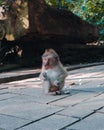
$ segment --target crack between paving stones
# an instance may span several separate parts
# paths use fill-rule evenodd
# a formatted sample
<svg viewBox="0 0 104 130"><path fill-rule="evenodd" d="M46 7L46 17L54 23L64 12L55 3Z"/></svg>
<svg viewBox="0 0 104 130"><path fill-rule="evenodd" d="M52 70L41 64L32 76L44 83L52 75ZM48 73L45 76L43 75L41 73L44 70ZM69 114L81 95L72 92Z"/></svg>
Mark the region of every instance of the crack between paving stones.
<svg viewBox="0 0 104 130"><path fill-rule="evenodd" d="M14 117L18 119L26 120L31 121L28 119L19 117L11 115L5 114L0 113L0 115L11 117L13 117L14 119Z"/></svg>
<svg viewBox="0 0 104 130"><path fill-rule="evenodd" d="M69 95L64 97L63 97L59 99L54 100L46 103L47 104L49 104L60 100L65 98L69 97Z"/></svg>
<svg viewBox="0 0 104 130"><path fill-rule="evenodd" d="M96 111L97 113L104 114L104 112Z"/></svg>
<svg viewBox="0 0 104 130"><path fill-rule="evenodd" d="M79 94L77 93L71 95L70 94L59 99L54 100L47 103L46 102L47 105L60 100L63 99L67 98L68 97L72 96L76 94ZM59 105L55 105L53 106L57 106ZM63 106L61 107L65 107L67 106Z"/></svg>
<svg viewBox="0 0 104 130"><path fill-rule="evenodd" d="M90 100L92 98L89 98L85 99L80 102L73 104L72 107L76 106L77 105L86 101ZM94 96L92 97L96 97L102 95L104 92L101 93Z"/></svg>
<svg viewBox="0 0 104 130"><path fill-rule="evenodd" d="M74 122L68 125L67 125L60 129L58 130L66 130L66 128L71 126L78 122L82 121L83 120L92 115L96 113L96 111L101 110L103 108L104 108L104 106L99 108L96 110L95 110L89 114L81 118L78 119L78 118L77 116L78 121L77 119L77 121ZM72 116L74 118L76 118L76 117Z"/></svg>
<svg viewBox="0 0 104 130"><path fill-rule="evenodd" d="M0 101L2 101L7 100L18 96L16 95L17 96L7 97L9 98L0 99ZM9 94L8 92L7 94Z"/></svg>
<svg viewBox="0 0 104 130"><path fill-rule="evenodd" d="M5 88L0 88L0 90L8 89L8 87L3 87Z"/></svg>
<svg viewBox="0 0 104 130"><path fill-rule="evenodd" d="M103 94L104 94L104 92L102 92L94 96L95 97L99 96Z"/></svg>
<svg viewBox="0 0 104 130"><path fill-rule="evenodd" d="M103 106L98 109L93 111L96 112L100 112L98 111L104 108L104 106ZM103 111L103 113L104 113L104 112Z"/></svg>
<svg viewBox="0 0 104 130"><path fill-rule="evenodd" d="M0 94L1 95L10 93L8 92L3 92L1 93Z"/></svg>
<svg viewBox="0 0 104 130"><path fill-rule="evenodd" d="M75 123L79 122L84 119L94 114L95 113L97 112L95 111L101 110L104 106L91 113L81 118L80 117L76 117L72 116L73 118L77 118L78 120L60 129L58 130L64 130L68 127L75 124ZM15 129L13 130L17 130L24 127L34 123L41 120L49 117L58 113L59 112L65 110L63 109L61 110L56 112L41 118L34 121L32 121L22 126Z"/></svg>
<svg viewBox="0 0 104 130"><path fill-rule="evenodd" d="M60 129L58 130L66 130L66 128L71 126L77 123L78 122L79 122L86 118L95 113L96 112L93 112L89 114L84 117L80 118L79 117L79 120L77 116L78 121L77 119L77 121L74 122L68 125L67 125ZM73 115L72 118L76 118Z"/></svg>
<svg viewBox="0 0 104 130"><path fill-rule="evenodd" d="M13 98L15 97L11 97L9 98L1 99L0 101L8 100L9 99Z"/></svg>
<svg viewBox="0 0 104 130"><path fill-rule="evenodd" d="M45 104L49 104L60 100L74 95L79 93L75 93L73 94L66 94L68 95L61 98L48 102Z"/></svg>
<svg viewBox="0 0 104 130"><path fill-rule="evenodd" d="M72 94L73 95L70 94L68 95L63 97L52 101L45 103L48 104L49 104L60 100L68 97L74 95Z"/></svg>
<svg viewBox="0 0 104 130"><path fill-rule="evenodd" d="M63 110L60 110L51 114L41 118L34 121L32 121L26 124L15 129L13 130L17 130L24 127L32 124L39 121L49 117L58 113L59 112L63 111L65 109L61 109Z"/></svg>
<svg viewBox="0 0 104 130"><path fill-rule="evenodd" d="M85 99L80 102L76 103L70 106L72 106L73 107L80 104L81 103L82 103L91 99L92 98L89 98Z"/></svg>

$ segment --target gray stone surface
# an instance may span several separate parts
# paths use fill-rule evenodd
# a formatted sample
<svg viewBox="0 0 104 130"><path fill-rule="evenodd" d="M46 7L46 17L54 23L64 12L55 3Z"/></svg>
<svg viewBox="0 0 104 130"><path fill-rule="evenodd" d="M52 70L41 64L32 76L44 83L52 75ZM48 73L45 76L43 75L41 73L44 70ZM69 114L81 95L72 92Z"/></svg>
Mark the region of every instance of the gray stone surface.
<svg viewBox="0 0 104 130"><path fill-rule="evenodd" d="M0 113L2 114L14 116L20 118L31 120L31 121L39 119L52 114L57 112L63 109L64 108L52 106L51 105L41 104L31 101L27 101L26 99L18 98L11 98L13 99L4 100L0 102Z"/></svg>
<svg viewBox="0 0 104 130"><path fill-rule="evenodd" d="M8 115L2 114L0 114L0 130L13 130L19 127L21 127L21 125L24 125L30 122L29 120L24 119L15 117L15 116Z"/></svg>
<svg viewBox="0 0 104 130"><path fill-rule="evenodd" d="M31 69L26 69L24 70L16 70L8 72L7 71L5 76L5 72L0 74L0 77L1 79L5 77L6 78L10 77L14 77L17 76L18 73L18 76L30 74L32 74L36 72L39 72L38 68L37 70Z"/></svg>
<svg viewBox="0 0 104 130"><path fill-rule="evenodd" d="M96 100L88 100L84 102L82 102L78 104L76 104L76 105L72 107L71 105L71 107L67 107L67 108L60 112L58 112L58 114L67 116L71 116L72 117L81 119L89 115L95 111L96 110L97 110L103 106L104 106L104 101L103 100L104 98L102 98L98 100L94 99Z"/></svg>
<svg viewBox="0 0 104 130"><path fill-rule="evenodd" d="M97 111L99 113L103 113L104 115L104 106L103 108Z"/></svg>
<svg viewBox="0 0 104 130"><path fill-rule="evenodd" d="M104 130L104 114L94 113L96 114L91 115L88 117L78 122L71 126L66 128L65 130Z"/></svg>
<svg viewBox="0 0 104 130"><path fill-rule="evenodd" d="M86 100L87 100L95 96L97 94L89 92L85 92L79 91L81 92L77 91L77 93L73 95L66 98L64 98L58 101L52 103L53 105L60 106L68 107L69 106L73 106L77 104L79 104L85 101Z"/></svg>
<svg viewBox="0 0 104 130"><path fill-rule="evenodd" d="M13 98L18 95L7 93L1 93L0 96L0 101L5 100L11 98Z"/></svg>
<svg viewBox="0 0 104 130"><path fill-rule="evenodd" d="M59 115L53 115L50 117L48 117L44 119L37 122L35 122L25 127L18 129L21 130L58 130L62 128L64 126L68 124L70 124L75 122L79 119L75 119L70 117Z"/></svg>
<svg viewBox="0 0 104 130"><path fill-rule="evenodd" d="M48 95L44 94L44 93L42 88L37 87L35 88L30 88L16 89L13 90L12 88L9 92L13 94L23 95L28 96L28 100L29 98L33 100L34 100L34 102L42 103L47 104L51 102L53 102L59 100L61 99L59 98L64 98L68 96L68 95L54 96L52 95L54 94L46 94Z"/></svg>
<svg viewBox="0 0 104 130"><path fill-rule="evenodd" d="M65 81L65 85L67 90L70 90L70 94L63 95L45 94L44 93L42 88L40 79L37 76L36 78L26 79L18 81L14 81L0 84L0 130L104 130L104 122L103 124L104 118L104 65L101 65L97 66L93 66L70 71L68 72L69 74L66 79ZM13 76L25 74L32 73L36 71L34 70L26 70L26 72L22 70L23 71L15 71L7 73L1 75L0 74L1 78L9 76Z"/></svg>

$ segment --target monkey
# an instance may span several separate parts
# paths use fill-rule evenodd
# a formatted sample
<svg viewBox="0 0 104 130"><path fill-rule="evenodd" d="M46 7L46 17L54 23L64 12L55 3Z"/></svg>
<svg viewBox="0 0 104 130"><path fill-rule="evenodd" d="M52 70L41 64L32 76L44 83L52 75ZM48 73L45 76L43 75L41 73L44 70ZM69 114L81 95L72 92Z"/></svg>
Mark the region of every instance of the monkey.
<svg viewBox="0 0 104 130"><path fill-rule="evenodd" d="M65 78L66 78L68 74L61 62L59 56L56 51L50 48L51 49L46 49L42 56L42 69L40 75L41 76L39 76L42 81L42 87L44 88L45 92L45 93L56 92L54 93L58 95L62 94L61 90L63 89L65 82Z"/></svg>

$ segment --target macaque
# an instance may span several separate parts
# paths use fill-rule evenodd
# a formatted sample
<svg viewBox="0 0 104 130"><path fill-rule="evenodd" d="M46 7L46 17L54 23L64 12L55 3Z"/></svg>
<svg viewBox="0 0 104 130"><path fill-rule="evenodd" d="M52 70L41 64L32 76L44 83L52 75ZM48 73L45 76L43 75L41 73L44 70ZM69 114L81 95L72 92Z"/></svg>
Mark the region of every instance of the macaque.
<svg viewBox="0 0 104 130"><path fill-rule="evenodd" d="M40 79L43 81L42 84L43 89L44 87L45 93L54 92L56 93L54 94L61 94L62 92L63 86L64 88L65 79L67 75L67 71L64 68L60 61L58 54L52 49L46 49L43 55L42 56L42 70L40 75Z"/></svg>

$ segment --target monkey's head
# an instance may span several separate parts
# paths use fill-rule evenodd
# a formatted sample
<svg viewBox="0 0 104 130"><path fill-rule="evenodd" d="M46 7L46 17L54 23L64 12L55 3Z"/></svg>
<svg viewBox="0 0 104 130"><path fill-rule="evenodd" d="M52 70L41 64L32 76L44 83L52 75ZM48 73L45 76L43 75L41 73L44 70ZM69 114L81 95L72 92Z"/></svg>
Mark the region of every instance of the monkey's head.
<svg viewBox="0 0 104 130"><path fill-rule="evenodd" d="M48 69L53 68L57 65L59 61L59 57L57 53L52 49L46 49L43 55L42 56L42 64L45 69Z"/></svg>

